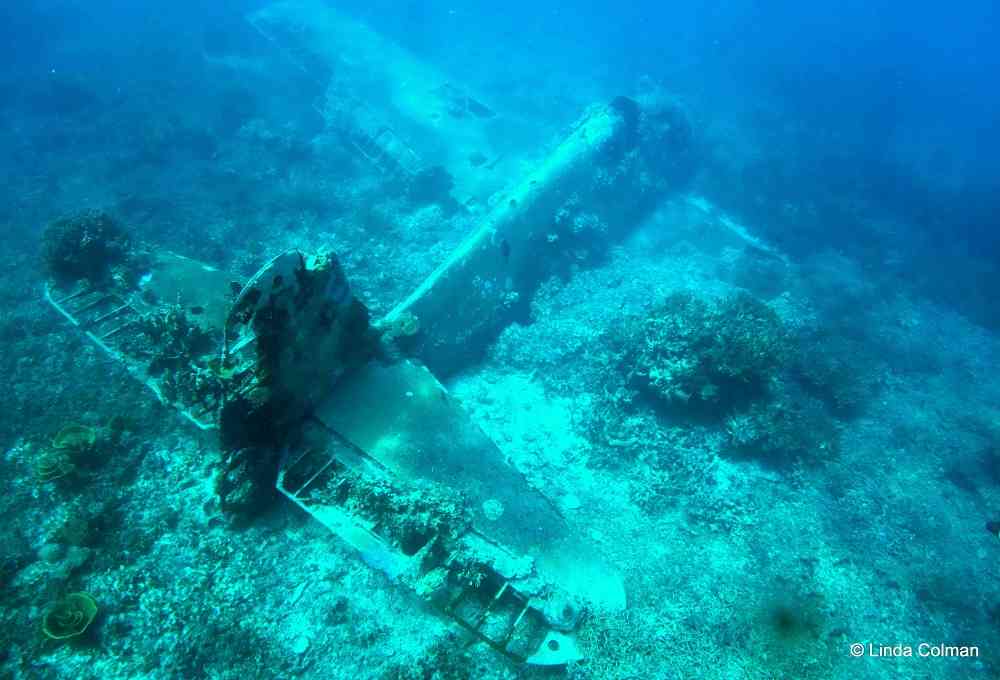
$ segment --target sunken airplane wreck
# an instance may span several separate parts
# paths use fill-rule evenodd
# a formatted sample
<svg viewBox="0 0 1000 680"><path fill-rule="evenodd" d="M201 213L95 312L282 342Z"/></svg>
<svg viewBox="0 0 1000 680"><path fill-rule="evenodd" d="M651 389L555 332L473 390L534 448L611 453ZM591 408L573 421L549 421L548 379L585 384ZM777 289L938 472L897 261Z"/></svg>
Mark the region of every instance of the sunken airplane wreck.
<svg viewBox="0 0 1000 680"><path fill-rule="evenodd" d="M354 146L383 171L407 177L419 172L418 159L431 156L456 177L455 190L491 199L468 236L433 273L383 318L374 320L355 296L335 254L288 251L276 256L247 281L186 257L135 244L100 213L54 222L48 235L53 272L44 297L65 319L199 429L217 430L227 466L218 487L223 508L236 514L275 489L329 529L369 565L410 590L467 632L517 662L558 666L587 656L576 635L588 616L626 607L622 578L596 557L600 551L572 531L553 502L528 484L435 377L462 366L528 304L535 289L565 260L558 251L579 246L581 223L601 222L604 239L626 230L676 183L688 130L676 110L644 110L628 97L590 107L569 133L522 178L482 174L480 167L451 166L447 146L415 152L395 130L439 113L393 97L377 105L384 122L376 130L349 116L335 116L346 144ZM282 17L299 28L296 58L329 59L339 40L363 45L381 39L321 7L323 21L304 21L301 3L277 3L250 20L272 40L279 40ZM450 137L457 144L489 144L487 108L463 95L462 135ZM444 99L422 98L422 107L455 107L455 88L431 69L411 67L408 73ZM381 46L381 52L405 63L404 53ZM322 45L325 54L309 53L309 44Z"/></svg>

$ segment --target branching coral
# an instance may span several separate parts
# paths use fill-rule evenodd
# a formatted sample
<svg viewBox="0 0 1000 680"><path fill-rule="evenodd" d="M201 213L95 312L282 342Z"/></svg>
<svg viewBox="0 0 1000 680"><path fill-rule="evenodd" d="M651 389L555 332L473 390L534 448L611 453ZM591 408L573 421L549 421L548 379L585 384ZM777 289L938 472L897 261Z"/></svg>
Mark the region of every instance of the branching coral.
<svg viewBox="0 0 1000 680"><path fill-rule="evenodd" d="M765 391L768 383L786 360L789 350L786 332L778 316L768 307L745 293L716 302L706 301L687 292L670 295L633 329L626 369L641 388L656 398L668 403L693 406L701 404L724 407L723 412L733 405L750 401Z"/></svg>
<svg viewBox="0 0 1000 680"><path fill-rule="evenodd" d="M115 219L103 212L89 211L54 221L46 227L42 240L42 251L44 263L52 275L59 279L67 280L86 279L92 282L102 282L112 277L115 268L126 264L130 256L133 245L127 233Z"/></svg>

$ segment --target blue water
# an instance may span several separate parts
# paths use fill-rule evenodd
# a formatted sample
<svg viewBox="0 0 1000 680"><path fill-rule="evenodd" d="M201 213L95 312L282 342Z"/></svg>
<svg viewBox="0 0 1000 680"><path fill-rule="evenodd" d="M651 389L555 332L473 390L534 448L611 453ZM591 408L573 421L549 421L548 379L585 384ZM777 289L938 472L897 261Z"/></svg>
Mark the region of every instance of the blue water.
<svg viewBox="0 0 1000 680"><path fill-rule="evenodd" d="M438 365L420 338L441 328L415 321L391 353L430 363L506 459L624 574L630 610L593 617L588 660L550 677L988 678L1000 675L1000 584L995 567L1000 550L1000 393L995 382L1000 343L1000 4L979 0L943 4L848 0L836 3L742 0L724 3L359 0L325 3L381 38L384 58L400 54L483 104L432 120L392 119L392 136L430 157L466 143L470 117L481 116L492 145L412 176L396 147L393 166L335 123L338 105L362 122L384 119L391 99L426 72L359 67L361 43L325 56L295 34L267 35L247 18L283 3L21 0L0 6L0 393L10 396L0 423L1 478L11 489L0 536L5 612L0 617L2 677L492 677L524 671L480 644L467 649L436 613L401 603L399 589L344 552L327 553L330 536L286 507L234 526L217 506L217 441L193 431L41 302L47 224L86 211L106 211L143 247L179 252L246 279L273 256L289 248L335 250L356 294L377 321L418 286L553 148L596 103L668 101L682 132L656 142L685 159L653 200L631 185L614 189L632 223L603 222L585 209L599 183L563 188L551 221L532 231L527 258L501 234L489 243L506 263L553 262L530 289L515 290L516 274L469 279L468 295L505 293L493 319ZM38 455L66 423L81 422L108 436L112 417L133 419L106 463L82 466L57 485L39 470ZM40 634L42 615L67 594L87 591L100 607L92 628L65 644ZM973 659L919 659L919 642L979 646ZM466 166L496 168L493 177L465 176ZM885 659L909 644L918 659Z"/></svg>

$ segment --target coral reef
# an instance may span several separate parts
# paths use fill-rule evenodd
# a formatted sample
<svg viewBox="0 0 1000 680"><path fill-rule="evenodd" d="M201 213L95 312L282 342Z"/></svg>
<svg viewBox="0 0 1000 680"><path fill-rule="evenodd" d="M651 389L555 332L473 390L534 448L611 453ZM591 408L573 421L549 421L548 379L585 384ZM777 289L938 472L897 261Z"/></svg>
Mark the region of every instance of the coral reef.
<svg viewBox="0 0 1000 680"><path fill-rule="evenodd" d="M167 401L195 404L218 399L222 393L222 382L215 361L221 341L220 334L209 332L189 318L189 311L176 305L144 315L137 328L151 341L156 353L148 358L148 372L151 376L162 377L161 387Z"/></svg>
<svg viewBox="0 0 1000 680"><path fill-rule="evenodd" d="M103 283L112 277L119 278L124 282L128 272L127 268L132 252L133 245L131 237L117 220L105 212L97 211L86 211L72 216L58 219L48 224L42 236L42 257L46 268L53 276L66 281L84 279L96 283Z"/></svg>
<svg viewBox="0 0 1000 680"><path fill-rule="evenodd" d="M796 352L795 373L805 389L814 394L838 415L852 417L859 415L870 401L877 396L882 369L870 348L863 342L846 334L816 333L799 338Z"/></svg>
<svg viewBox="0 0 1000 680"><path fill-rule="evenodd" d="M747 294L739 294L720 301L707 301L691 293L674 293L650 311L644 319L633 320L626 330L626 358L622 368L644 392L668 405L723 414L737 406L750 403L766 394L770 383L788 360L790 348L787 334L777 313Z"/></svg>
<svg viewBox="0 0 1000 680"><path fill-rule="evenodd" d="M0 385L6 398L1 416L0 676L15 678L302 678L465 679L794 678L997 677L1000 587L993 575L1000 543L990 530L1000 504L998 338L947 306L996 328L992 190L982 175L974 191L928 192L845 148L827 153L847 132L846 102L824 93L805 115L834 110L825 131L784 113L779 100L749 86L737 107L729 85L713 101L712 67L676 63L663 82L689 82L683 105L648 78L636 97L614 100L644 152L615 158L589 185L565 192L538 229L531 257L557 266L534 296L521 295L518 319L447 385L518 470L626 574L630 606L619 614L590 616L582 630L589 657L562 670L537 672L517 667L420 606L379 572L366 568L296 507L273 502L278 411L233 413L247 438L220 454L215 438L194 431L37 300L44 277L134 290L148 242L246 277L286 248L334 249L372 319L380 318L432 271L492 205L488 196L456 204L458 178L432 165L408 182L381 173L314 105L331 76L304 50L284 60L240 17L166 12L145 35L118 42L84 30L66 3L49 3L34 46L27 60L0 65L0 137L5 181L0 192ZM473 46L491 119L517 163L520 142L538 158L587 104L633 89L634 61L614 83L603 75L616 69L522 23L504 39L523 43L492 61L469 36L454 32L464 10L442 22L452 40L427 51L459 62ZM157 346L145 359L153 373L180 376L164 389L178 400L217 390L230 375L189 307L146 318L135 332ZM456 500L434 490L354 485L343 500L407 549L463 525ZM977 642L983 656L966 660L850 658L850 642L920 640ZM628 182L653 197L618 223L582 206L581 196L613 197ZM463 166L505 180L520 177L498 154L462 148ZM403 319L384 334L403 350L428 332L428 319ZM231 40L204 39L199 20L216 22ZM381 17L374 8L371 23L410 22L410 10ZM483 578L472 560L460 566L461 579ZM693 191L658 202L667 183ZM417 575L432 595L438 573ZM887 217L885 194L905 210ZM863 111L878 114L878 102L866 95ZM713 59L738 43L712 44ZM572 59L574 69L539 67ZM83 428L56 436L68 421Z"/></svg>
<svg viewBox="0 0 1000 680"><path fill-rule="evenodd" d="M820 462L834 459L839 453L839 430L822 403L792 387L785 386L775 391L781 395L769 401L753 403L747 410L732 414L725 420L725 427L733 452L737 455L779 465L797 461Z"/></svg>

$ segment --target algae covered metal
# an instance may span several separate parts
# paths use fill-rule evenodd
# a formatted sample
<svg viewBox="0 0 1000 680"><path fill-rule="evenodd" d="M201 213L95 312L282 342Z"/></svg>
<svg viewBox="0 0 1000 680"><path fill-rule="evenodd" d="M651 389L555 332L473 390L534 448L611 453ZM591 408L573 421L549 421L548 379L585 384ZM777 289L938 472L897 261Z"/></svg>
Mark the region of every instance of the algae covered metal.
<svg viewBox="0 0 1000 680"><path fill-rule="evenodd" d="M175 408L187 419L201 429L214 429L222 395L222 387L213 362L231 298L231 287L240 285L234 278L219 269L170 252L150 253L131 253L132 264L143 269L132 286L118 279L92 280L50 280L43 291L46 301L104 352L124 366L132 376L147 386L161 402Z"/></svg>
<svg viewBox="0 0 1000 680"><path fill-rule="evenodd" d="M282 54L326 92L316 107L347 143L382 172L415 175L445 167L454 183L453 194L466 206L483 201L519 173L524 153L537 143L537 122L526 118L513 109L497 110L486 98L435 65L419 58L397 43L321 0L287 0L268 4L247 17L252 26L280 50Z"/></svg>
<svg viewBox="0 0 1000 680"><path fill-rule="evenodd" d="M332 255L309 257L292 250L276 258L248 282L235 303L227 325L227 346L221 362L234 375L220 418L223 442L281 447L277 489L354 548L369 565L410 586L452 620L511 658L532 663L565 663L581 656L572 633L585 606L624 607L624 591L617 575L593 557L597 551L573 534L548 499L529 486L430 371L414 359L388 359ZM564 577L563 569L574 567L596 577L584 583ZM257 443L247 433L265 433ZM278 431L280 441L267 441Z"/></svg>
<svg viewBox="0 0 1000 680"><path fill-rule="evenodd" d="M275 489L330 530L372 567L417 593L445 617L507 657L534 665L561 665L586 656L575 635L588 616L626 607L622 577L600 559L600 551L568 524L555 503L529 484L436 377L469 365L504 327L523 314L537 288L553 274L569 272L589 248L612 241L634 223L678 178L686 127L674 112L643 108L627 97L591 106L548 151L503 145L504 134L525 125L362 25L317 2L278 2L251 15L248 20L300 66L328 84L327 118L346 143L382 170L413 177L428 171L444 172L454 180L452 191L476 221L469 234L415 290L377 320L355 295L334 252L278 254L247 281L183 256L132 245L107 249L115 258L67 268L46 285L45 298L58 312L168 404L201 429L217 429L225 464L217 487L223 509L236 513L253 507ZM81 231L67 223L51 252L74 258Z"/></svg>
<svg viewBox="0 0 1000 680"><path fill-rule="evenodd" d="M573 634L585 607L624 607L624 592L617 576L592 557L595 551L571 532L552 504L525 481L433 375L416 360L388 358L362 304L354 297L335 257L289 251L273 259L232 296L229 276L171 254L158 256L135 290L46 287L48 302L165 401L202 428L219 427L221 441L243 478L227 490L236 497L262 469L274 476L278 490L355 549L365 562L411 588L451 620L512 659L535 664L562 664L582 657ZM168 400L167 378L149 376L149 359L160 351L150 325L171 315L184 317L184 334L205 333L219 340L216 357L188 354L169 373L212 376L211 401L192 391ZM587 588L561 574L572 566L597 576ZM229 311L222 322L207 309L229 295ZM151 296L153 280L168 297ZM191 308L199 309L199 323L187 319Z"/></svg>

